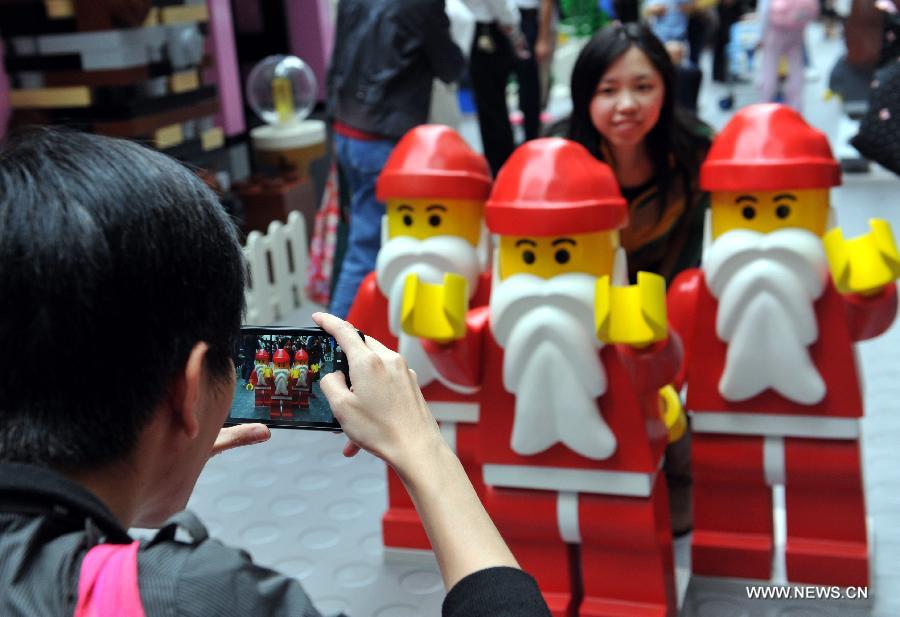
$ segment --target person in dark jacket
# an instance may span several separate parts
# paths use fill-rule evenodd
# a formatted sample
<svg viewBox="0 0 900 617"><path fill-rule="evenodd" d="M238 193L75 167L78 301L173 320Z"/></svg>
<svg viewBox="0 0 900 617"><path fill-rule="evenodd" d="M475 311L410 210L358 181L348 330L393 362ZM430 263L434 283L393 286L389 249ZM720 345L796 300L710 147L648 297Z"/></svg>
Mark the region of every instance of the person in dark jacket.
<svg viewBox="0 0 900 617"><path fill-rule="evenodd" d="M335 43L328 75L328 113L333 121L336 154L339 168L350 193L350 216L347 248L330 305L331 312L341 317L346 316L362 279L373 270L380 245L381 220L386 208L375 197L375 182L397 140L412 128L427 121L433 80L437 78L448 83L457 81L465 67L463 54L452 40L443 0L342 0L338 6Z"/></svg>
<svg viewBox="0 0 900 617"><path fill-rule="evenodd" d="M48 617L79 615L184 615L316 617L320 615L297 580L253 563L246 553L209 539L201 523L182 510L207 459L215 452L268 438L267 427L252 424L222 430L236 387L232 352L240 334L245 268L236 228L211 190L196 175L163 154L127 141L54 129L37 129L14 136L0 150L0 359L0 591L0 614ZM486 514L453 451L447 446L404 360L371 338L363 341L352 326L331 315L316 314L314 320L337 339L346 355L355 390L350 391L341 373L324 376L320 386L350 441L343 450L350 457L362 447L389 463L403 479L420 511L448 591L443 615L545 617L549 614L533 579L522 572ZM34 370L51 344L69 369L49 379ZM164 526L152 541L133 542L126 528ZM177 526L189 532L192 542L174 540Z"/></svg>

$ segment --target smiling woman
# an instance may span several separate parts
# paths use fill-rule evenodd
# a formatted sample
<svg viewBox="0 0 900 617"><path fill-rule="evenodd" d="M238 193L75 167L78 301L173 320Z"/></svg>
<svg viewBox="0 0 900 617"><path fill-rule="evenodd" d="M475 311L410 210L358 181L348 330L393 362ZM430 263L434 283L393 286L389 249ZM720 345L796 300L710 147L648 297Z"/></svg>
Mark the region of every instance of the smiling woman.
<svg viewBox="0 0 900 617"><path fill-rule="evenodd" d="M571 85L573 108L569 137L585 146L597 158L611 165L624 195L629 202L630 224L622 233L622 244L628 255L629 276L633 280L639 270L655 272L671 280L679 271L698 264L702 242L702 228L707 199L697 186L698 169L709 147L711 131L697 120L676 109L674 99L674 68L664 47L648 28L639 24L615 24L601 30L583 49L574 68Z"/></svg>

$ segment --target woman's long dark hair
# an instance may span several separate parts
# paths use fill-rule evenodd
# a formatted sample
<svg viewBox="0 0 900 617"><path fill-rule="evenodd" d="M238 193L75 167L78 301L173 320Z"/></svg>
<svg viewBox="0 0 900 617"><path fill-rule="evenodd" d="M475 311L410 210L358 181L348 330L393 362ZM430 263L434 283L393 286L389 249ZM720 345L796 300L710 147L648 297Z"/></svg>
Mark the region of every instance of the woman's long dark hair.
<svg viewBox="0 0 900 617"><path fill-rule="evenodd" d="M574 66L571 81L571 92L573 107L568 137L582 144L597 158L614 165L615 161L607 161L603 151L603 137L595 128L590 117L590 106L595 94L597 85L613 63L633 47L639 48L662 77L664 90L664 98L657 123L646 136L647 151L652 161L657 185L661 198L661 215L676 178L681 178L685 191L689 192L710 143L700 122L675 107L675 69L664 46L648 27L638 23L610 24L598 32L583 48Z"/></svg>

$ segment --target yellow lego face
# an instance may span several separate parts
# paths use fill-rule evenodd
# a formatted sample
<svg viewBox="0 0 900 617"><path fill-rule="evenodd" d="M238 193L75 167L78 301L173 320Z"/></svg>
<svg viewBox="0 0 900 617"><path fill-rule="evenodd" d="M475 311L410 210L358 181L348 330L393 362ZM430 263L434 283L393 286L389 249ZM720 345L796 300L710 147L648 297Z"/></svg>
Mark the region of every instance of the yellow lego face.
<svg viewBox="0 0 900 617"><path fill-rule="evenodd" d="M803 228L821 237L826 231L830 201L828 189L807 189L761 192L713 192L711 196L711 207L712 235L714 239L727 232L737 229L746 229L766 233L785 228Z"/></svg>
<svg viewBox="0 0 900 617"><path fill-rule="evenodd" d="M388 199L387 204L388 228L389 238L404 236L411 237L421 240L440 235L449 235L461 237L474 246L478 245L481 230L484 204L480 201L466 200L403 199Z"/></svg>
<svg viewBox="0 0 900 617"><path fill-rule="evenodd" d="M536 237L504 236L500 237L500 278L504 279L513 275L525 273L548 279L561 274L570 273L584 273L599 276L611 274L615 253L619 243L617 231L604 231L586 234L577 234L553 237Z"/></svg>

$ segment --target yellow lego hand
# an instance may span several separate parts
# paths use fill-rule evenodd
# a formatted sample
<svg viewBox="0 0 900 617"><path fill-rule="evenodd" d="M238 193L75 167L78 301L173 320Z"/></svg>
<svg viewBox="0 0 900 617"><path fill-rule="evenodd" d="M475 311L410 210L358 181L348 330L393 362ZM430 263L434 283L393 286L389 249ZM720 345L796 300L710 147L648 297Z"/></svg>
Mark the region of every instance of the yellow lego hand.
<svg viewBox="0 0 900 617"><path fill-rule="evenodd" d="M638 284L624 287L611 286L610 276L600 277L597 282L595 296L595 325L598 339L606 343L627 344L636 347L644 347L658 341L665 340L668 334L666 311L665 281L662 276L645 272L638 272Z"/></svg>
<svg viewBox="0 0 900 617"><path fill-rule="evenodd" d="M662 388L659 392L660 414L668 432L668 442L673 443L681 439L684 435L687 429L687 419L679 396L673 386L669 385Z"/></svg>
<svg viewBox="0 0 900 617"><path fill-rule="evenodd" d="M870 219L871 230L868 234L849 240L845 240L841 229L835 228L824 234L823 243L835 286L842 294L853 293L865 295L873 295L879 292L888 284L900 277L900 256L889 223L880 219Z"/></svg>
<svg viewBox="0 0 900 617"><path fill-rule="evenodd" d="M465 318L468 305L467 281L460 275L453 273L446 273L442 284L432 284L421 282L417 274L410 274L405 281L401 314L401 325L404 332L410 335L442 343L463 338L466 330Z"/></svg>
<svg viewBox="0 0 900 617"><path fill-rule="evenodd" d="M247 391L252 391L255 389L253 384L249 382L244 386Z"/></svg>

